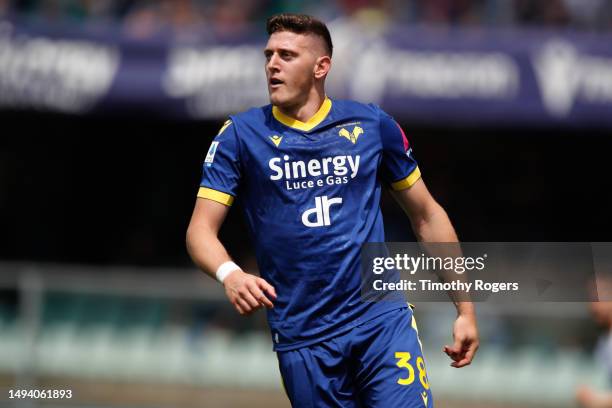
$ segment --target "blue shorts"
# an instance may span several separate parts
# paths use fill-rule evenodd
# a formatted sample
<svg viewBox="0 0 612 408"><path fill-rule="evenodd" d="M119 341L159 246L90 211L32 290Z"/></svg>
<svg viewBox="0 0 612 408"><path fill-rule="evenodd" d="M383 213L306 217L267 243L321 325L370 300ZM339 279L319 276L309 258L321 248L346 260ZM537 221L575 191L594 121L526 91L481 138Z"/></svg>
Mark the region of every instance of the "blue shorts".
<svg viewBox="0 0 612 408"><path fill-rule="evenodd" d="M434 406L416 325L411 309L406 307L385 313L336 337L314 345L293 350L277 352L281 374L287 394L294 408L310 408L333 407L351 408L356 407L364 408L425 407L430 408Z"/></svg>

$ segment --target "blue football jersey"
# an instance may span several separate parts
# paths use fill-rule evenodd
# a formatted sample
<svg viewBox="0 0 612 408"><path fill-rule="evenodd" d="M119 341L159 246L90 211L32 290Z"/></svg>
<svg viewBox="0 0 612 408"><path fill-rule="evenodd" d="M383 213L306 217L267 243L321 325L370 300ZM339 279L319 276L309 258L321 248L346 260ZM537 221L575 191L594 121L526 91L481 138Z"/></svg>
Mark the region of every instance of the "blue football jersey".
<svg viewBox="0 0 612 408"><path fill-rule="evenodd" d="M420 178L420 172L403 131L391 117L375 105L326 98L318 112L306 123L284 116L278 109L270 105L253 109L230 117L212 143L204 161L202 179L198 197L214 200L230 206L236 197L240 197L248 226L252 235L261 276L274 286L278 295L274 308L267 311L275 350L288 350L316 343L336 335L392 309L406 306L402 301L368 302L361 299L360 249L363 244L369 242L385 242L383 221L380 209L381 184L386 184L397 190L409 188Z"/></svg>

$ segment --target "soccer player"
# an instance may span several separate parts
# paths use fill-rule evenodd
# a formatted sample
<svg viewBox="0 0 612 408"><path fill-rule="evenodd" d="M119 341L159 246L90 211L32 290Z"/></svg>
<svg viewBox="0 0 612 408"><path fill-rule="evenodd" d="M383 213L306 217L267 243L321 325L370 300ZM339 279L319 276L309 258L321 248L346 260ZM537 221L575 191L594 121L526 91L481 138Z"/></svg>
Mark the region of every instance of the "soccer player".
<svg viewBox="0 0 612 408"><path fill-rule="evenodd" d="M187 237L188 250L197 266L223 283L228 299L242 316L265 307L285 389L293 407L432 407L433 401L411 307L400 301L365 302L361 297L360 250L366 242L384 242L383 223L379 204L382 185L390 187L409 217L417 237L424 242L457 242L457 238L445 211L437 204L426 188L404 132L394 120L377 106L327 98L324 85L332 63L332 42L326 25L306 15L280 14L267 20L268 41L264 51L265 67L271 104L229 117L213 141L204 161L203 175ZM234 198L240 197L256 251L261 277L249 274L233 263L217 235ZM479 344L474 308L470 302L455 302L458 315L453 327L454 345L444 347L455 368L469 365Z"/></svg>

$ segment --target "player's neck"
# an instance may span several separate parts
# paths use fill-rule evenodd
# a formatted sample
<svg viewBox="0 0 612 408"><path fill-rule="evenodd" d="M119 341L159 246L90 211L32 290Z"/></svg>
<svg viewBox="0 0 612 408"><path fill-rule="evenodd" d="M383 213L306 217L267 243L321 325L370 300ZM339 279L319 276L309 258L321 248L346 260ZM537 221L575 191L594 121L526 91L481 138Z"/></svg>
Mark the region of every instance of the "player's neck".
<svg viewBox="0 0 612 408"><path fill-rule="evenodd" d="M321 107L326 98L325 93L323 92L317 92L310 95L309 96L304 103L300 103L293 106L277 107L283 114L294 119L296 119L302 122L306 122L316 114Z"/></svg>

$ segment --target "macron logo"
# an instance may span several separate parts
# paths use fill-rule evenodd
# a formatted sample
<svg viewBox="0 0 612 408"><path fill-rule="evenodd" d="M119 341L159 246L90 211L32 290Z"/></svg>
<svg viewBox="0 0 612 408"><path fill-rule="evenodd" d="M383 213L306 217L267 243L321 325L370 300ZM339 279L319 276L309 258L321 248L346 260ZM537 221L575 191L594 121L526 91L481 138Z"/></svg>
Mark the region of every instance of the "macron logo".
<svg viewBox="0 0 612 408"><path fill-rule="evenodd" d="M321 197L315 197L315 207L307 210L302 215L302 223L307 227L314 227L327 226L331 225L330 208L333 205L338 205L342 204L342 198L328 198L326 195Z"/></svg>
<svg viewBox="0 0 612 408"><path fill-rule="evenodd" d="M541 92L543 103L550 113L559 117L564 117L570 115L577 100L593 104L609 104L612 100L612 58L605 58L601 56L587 55L579 51L573 44L559 40L555 40L546 44L533 58L534 69Z"/></svg>

